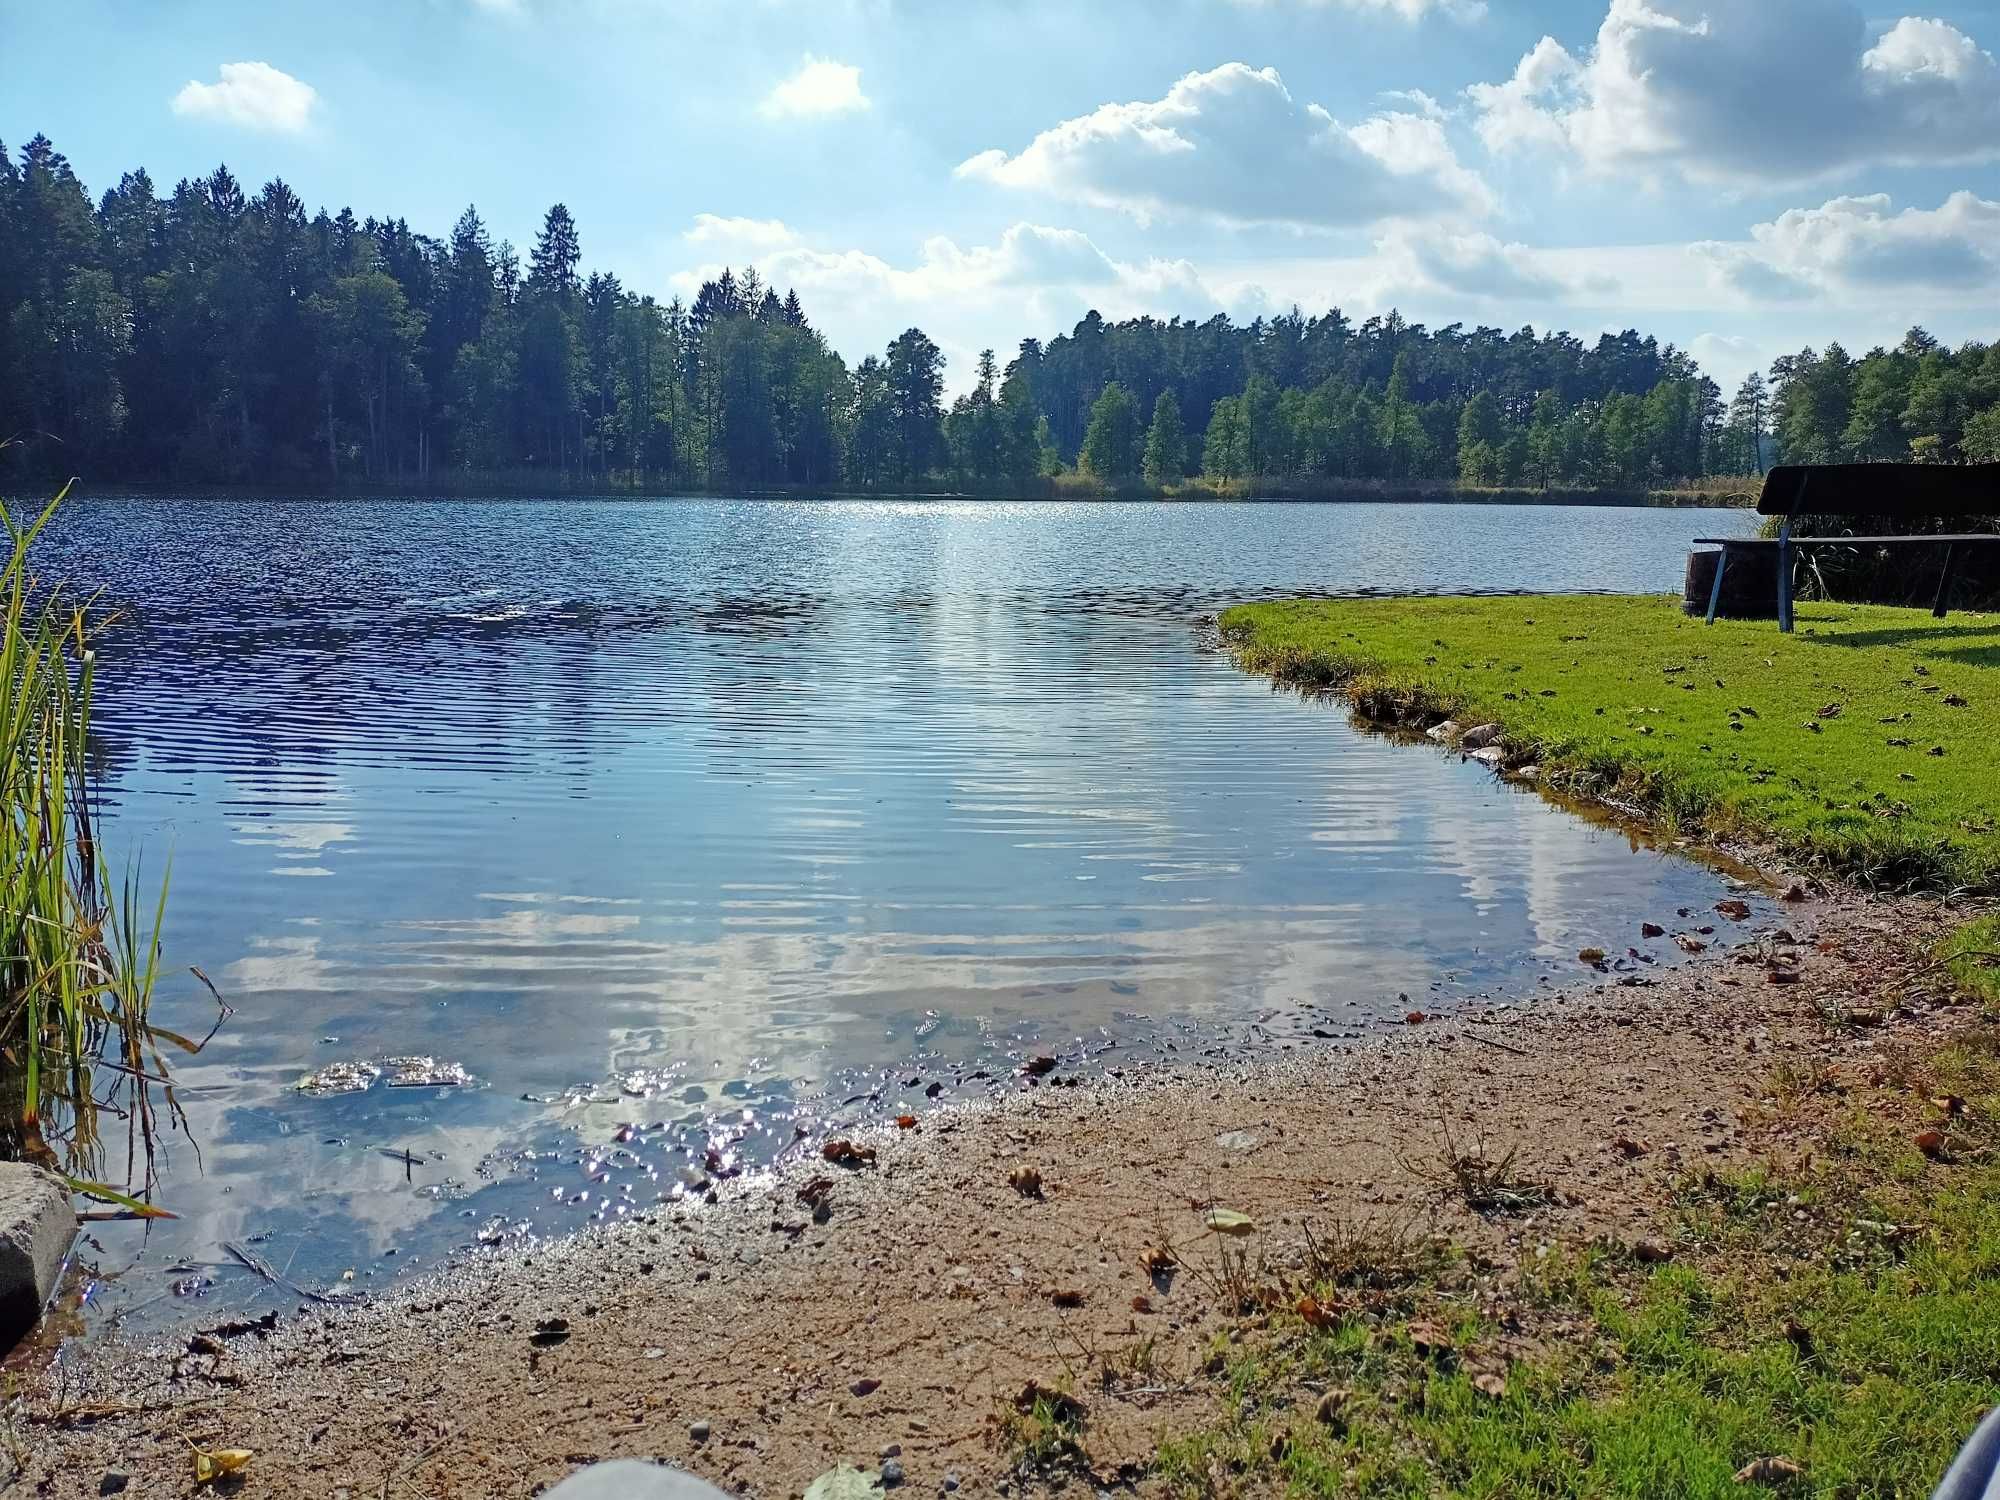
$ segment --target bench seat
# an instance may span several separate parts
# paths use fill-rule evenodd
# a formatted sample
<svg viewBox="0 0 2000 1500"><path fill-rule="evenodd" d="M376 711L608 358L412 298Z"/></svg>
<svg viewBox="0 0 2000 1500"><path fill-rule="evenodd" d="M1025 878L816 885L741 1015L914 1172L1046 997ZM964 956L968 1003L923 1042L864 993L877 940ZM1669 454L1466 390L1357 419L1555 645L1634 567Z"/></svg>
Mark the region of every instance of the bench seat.
<svg viewBox="0 0 2000 1500"><path fill-rule="evenodd" d="M1781 633L1792 633L1793 551L1842 547L1883 546L1943 547L1944 557L1933 614L1946 617L1959 547L2000 542L2000 533L1914 534L1895 536L1794 536L1794 520L1804 512L1857 517L1988 517L2000 513L2000 463L1964 465L1864 464L1781 466L1768 472L1757 507L1758 514L1782 518L1776 538L1696 538L1696 545L1720 547L1706 619L1713 624L1721 601L1724 574L1731 554L1777 550L1778 623Z"/></svg>

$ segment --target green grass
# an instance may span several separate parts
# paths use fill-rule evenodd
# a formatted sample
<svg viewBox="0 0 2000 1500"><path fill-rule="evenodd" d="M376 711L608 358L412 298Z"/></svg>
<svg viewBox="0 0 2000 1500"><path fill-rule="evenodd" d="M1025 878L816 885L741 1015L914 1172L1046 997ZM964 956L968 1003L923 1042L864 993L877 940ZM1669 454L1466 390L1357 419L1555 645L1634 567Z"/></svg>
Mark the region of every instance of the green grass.
<svg viewBox="0 0 2000 1500"><path fill-rule="evenodd" d="M170 1090L154 1094L166 1082L162 1044L192 1051L197 1045L153 1026L148 1017L157 974L164 882L156 905L143 910L131 879L114 885L95 836L89 780L89 725L95 675L88 608L35 581L30 570L31 544L58 507L54 503L24 525L0 506L9 541L0 552L0 1153L54 1167L80 1189L133 1210L150 1190L163 1106L170 1120L180 1119ZM88 1181L107 1175L107 1122L124 1126L127 1192Z"/></svg>
<svg viewBox="0 0 2000 1500"><path fill-rule="evenodd" d="M1672 830L1709 838L1748 837L1771 842L1792 858L1870 885L1991 893L2000 888L2000 832L1993 776L2000 739L2000 616L1961 614L1939 623L1925 611L1830 604L1800 606L1796 635L1780 636L1771 622L1702 622L1663 597L1541 596L1530 597L1299 601L1240 606L1223 614L1221 625L1246 666L1307 689L1339 690L1373 717L1424 726L1446 717L1504 726L1510 762L1534 761L1552 783L1636 804Z"/></svg>
<svg viewBox="0 0 2000 1500"><path fill-rule="evenodd" d="M1966 924L1953 933L1943 946L1942 956L1950 960L1949 966L1954 976L1967 992L1978 997L1989 1014L2000 1013L2000 912Z"/></svg>
<svg viewBox="0 0 2000 1500"><path fill-rule="evenodd" d="M2000 1066L1990 1032L1929 1057L1913 1081L1971 1099L1970 1116L1951 1124L1947 1159L1929 1161L1908 1144L1915 1129L1937 1118L1892 1090L1872 1101L1864 1126L1822 1165L1787 1183L1761 1175L1691 1185L1679 1261L1649 1270L1599 1248L1554 1256L1524 1282L1512 1312L1526 1323L1533 1350L1508 1368L1490 1301L1449 1280L1320 1330L1287 1320L1242 1352L1217 1379L1224 1419L1163 1443L1154 1467L1174 1494L1202 1496L1284 1489L1303 1496L1743 1496L1734 1474L1756 1460L1782 1455L1803 1468L1783 1492L1824 1497L1926 1495L1983 1412L2000 1400L2000 1135ZM1452 1351L1419 1354L1408 1337L1412 1314L1450 1331ZM1314 1411L1327 1388L1350 1392L1330 1422ZM1480 1391L1473 1374L1505 1369L1503 1392Z"/></svg>

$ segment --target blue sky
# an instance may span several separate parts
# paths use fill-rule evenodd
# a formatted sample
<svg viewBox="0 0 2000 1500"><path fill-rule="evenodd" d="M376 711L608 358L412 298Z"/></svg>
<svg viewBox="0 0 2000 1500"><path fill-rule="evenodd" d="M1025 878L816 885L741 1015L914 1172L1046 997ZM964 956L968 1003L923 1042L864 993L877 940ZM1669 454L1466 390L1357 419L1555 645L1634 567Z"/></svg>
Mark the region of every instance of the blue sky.
<svg viewBox="0 0 2000 1500"><path fill-rule="evenodd" d="M979 347L1061 332L1091 305L1111 316L1343 308L1358 318L1395 306L1419 322L1645 329L1692 348L1725 385L1778 354L1836 338L1862 349L1920 320L1949 340L2000 336L2000 6L1960 3L1865 8L1851 0L814 0L348 0L339 6L224 0L0 0L0 140L49 133L95 193L142 164L162 186L225 162L252 187L281 174L309 204L397 215L441 235L467 202L524 249L548 203L565 200L580 222L586 262L665 298L730 262L792 286L850 361L916 323L940 341L960 386Z"/></svg>

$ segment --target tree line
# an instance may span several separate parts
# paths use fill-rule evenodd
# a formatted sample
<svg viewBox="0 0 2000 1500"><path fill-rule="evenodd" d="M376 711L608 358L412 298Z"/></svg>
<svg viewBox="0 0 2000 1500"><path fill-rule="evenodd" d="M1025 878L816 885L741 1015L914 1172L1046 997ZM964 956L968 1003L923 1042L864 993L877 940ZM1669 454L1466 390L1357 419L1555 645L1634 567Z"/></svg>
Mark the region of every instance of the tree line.
<svg viewBox="0 0 2000 1500"><path fill-rule="evenodd" d="M0 436L19 436L0 464L21 471L191 483L428 484L511 474L555 474L575 483L910 489L956 487L1025 493L1071 470L1107 484L1174 485L1193 475L1244 488L1344 479L1629 488L1752 470L1776 455L1978 457L1994 447L2000 350L1945 350L1923 335L1855 362L1836 347L1778 362L1768 389L1754 376L1729 407L1687 353L1631 331L1587 343L1565 333L1413 325L1392 312L1357 324L1336 309L1319 316L1106 321L1094 312L1048 343L1024 338L1005 367L983 352L968 391L946 405L943 353L917 328L850 368L810 321L796 293L764 285L756 270L724 271L687 302L657 299L583 267L579 226L561 203L549 208L525 260L469 207L442 240L413 231L405 221L315 211L277 179L251 197L225 167L160 194L145 171L130 172L94 202L64 157L41 135L14 156L0 144Z"/></svg>

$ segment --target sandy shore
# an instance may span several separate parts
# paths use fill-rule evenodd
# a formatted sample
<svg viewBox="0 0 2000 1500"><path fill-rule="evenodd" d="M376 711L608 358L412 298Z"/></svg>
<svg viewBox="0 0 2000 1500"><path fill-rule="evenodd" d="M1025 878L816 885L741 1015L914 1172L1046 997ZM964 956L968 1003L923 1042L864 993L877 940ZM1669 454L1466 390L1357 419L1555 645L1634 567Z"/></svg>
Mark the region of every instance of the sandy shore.
<svg viewBox="0 0 2000 1500"><path fill-rule="evenodd" d="M150 1348L107 1344L28 1397L14 1420L34 1493L95 1496L107 1471L130 1473L136 1494L191 1491L190 1441L255 1449L246 1493L480 1497L528 1494L596 1458L643 1455L682 1464L746 1495L794 1495L840 1458L872 1469L893 1452L913 1494L1033 1492L999 1433L1003 1415L1028 1382L1069 1386L1086 1402L1089 1463L1098 1484L1137 1484L1160 1434L1208 1419L1219 1397L1200 1369L1207 1342L1228 1329L1202 1213L1215 1203L1253 1216L1252 1257L1279 1268L1340 1222L1406 1220L1451 1236L1499 1283L1548 1244L1648 1236L1678 1175L1786 1149L1753 1107L1780 1062L1847 1062L1944 1024L1956 1013L1932 1005L1920 965L1949 919L1935 904L1835 895L1790 907L1760 927L1763 942L1705 955L1638 988L1594 982L1526 1004L1411 1025L1373 1048L1324 1047L1271 1065L1125 1086L1038 1087L996 1106L939 1115L863 1138L875 1163L843 1169L816 1158L732 1189L721 1203L448 1270L355 1309L306 1309L272 1329L220 1330ZM1481 1138L1557 1190L1557 1206L1485 1220L1432 1188L1448 1127L1462 1153ZM1188 1268L1155 1280L1140 1260L1165 1242ZM820 1219L799 1194L814 1178L830 1181ZM1040 1173L1039 1197L1009 1184L1023 1167ZM1829 1026L1825 1017L1859 1012L1867 1026ZM1796 979L1769 979L1771 953Z"/></svg>

